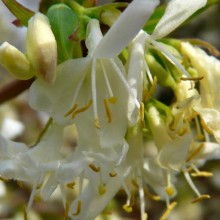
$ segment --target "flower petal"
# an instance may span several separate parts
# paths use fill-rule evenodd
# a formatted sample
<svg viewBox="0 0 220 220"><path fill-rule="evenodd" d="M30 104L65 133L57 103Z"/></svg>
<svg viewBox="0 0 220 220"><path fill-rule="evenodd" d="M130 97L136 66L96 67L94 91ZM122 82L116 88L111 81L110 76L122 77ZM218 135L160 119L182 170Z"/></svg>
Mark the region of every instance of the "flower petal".
<svg viewBox="0 0 220 220"><path fill-rule="evenodd" d="M101 41L94 52L94 56L98 58L109 58L117 56L129 43L135 36L145 24L157 5L159 4L159 0L134 0L126 9L116 21Z"/></svg>
<svg viewBox="0 0 220 220"><path fill-rule="evenodd" d="M159 39L163 37L164 37L170 33L175 29L195 12L206 4L207 0L170 0L164 15L163 16L155 28L154 33L153 31L152 37L155 39Z"/></svg>

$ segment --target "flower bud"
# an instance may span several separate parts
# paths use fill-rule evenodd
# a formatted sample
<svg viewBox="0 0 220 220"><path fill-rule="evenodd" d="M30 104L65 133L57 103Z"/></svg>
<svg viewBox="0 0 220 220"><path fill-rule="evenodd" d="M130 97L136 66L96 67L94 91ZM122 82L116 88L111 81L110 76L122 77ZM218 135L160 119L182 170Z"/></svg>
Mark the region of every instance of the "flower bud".
<svg viewBox="0 0 220 220"><path fill-rule="evenodd" d="M4 42L0 47L0 65L2 65L10 74L16 78L21 80L25 80L29 79L33 77L34 73L31 69L31 66L29 61L25 55L16 48L8 43L9 42Z"/></svg>
<svg viewBox="0 0 220 220"><path fill-rule="evenodd" d="M57 55L57 46L55 38L50 26L48 18L44 15L40 13L36 13L29 21L28 26L26 46L27 51L27 55L35 71L36 76L42 79L47 82L52 83L53 83L56 77Z"/></svg>

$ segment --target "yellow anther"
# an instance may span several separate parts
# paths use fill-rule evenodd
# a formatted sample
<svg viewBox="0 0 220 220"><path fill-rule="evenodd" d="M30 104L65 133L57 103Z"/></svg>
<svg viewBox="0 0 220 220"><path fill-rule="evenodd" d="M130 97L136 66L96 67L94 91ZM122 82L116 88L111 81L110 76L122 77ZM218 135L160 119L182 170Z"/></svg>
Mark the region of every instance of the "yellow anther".
<svg viewBox="0 0 220 220"><path fill-rule="evenodd" d="M194 177L212 177L213 175L213 173L204 171L200 171L198 172L192 173L190 174Z"/></svg>
<svg viewBox="0 0 220 220"><path fill-rule="evenodd" d="M133 179L132 181L132 185L136 187L137 188L139 188L139 185L136 180Z"/></svg>
<svg viewBox="0 0 220 220"><path fill-rule="evenodd" d="M148 217L147 213L144 213L141 220L147 220L148 218Z"/></svg>
<svg viewBox="0 0 220 220"><path fill-rule="evenodd" d="M199 81L203 79L204 77L205 76L202 76L198 77L181 77L180 79L183 81Z"/></svg>
<svg viewBox="0 0 220 220"><path fill-rule="evenodd" d="M81 201L79 200L77 205L76 212L71 214L74 216L76 216L80 214L81 208Z"/></svg>
<svg viewBox="0 0 220 220"><path fill-rule="evenodd" d="M113 96L108 99L108 100L111 104L115 104L117 102L117 98Z"/></svg>
<svg viewBox="0 0 220 220"><path fill-rule="evenodd" d="M112 177L116 177L117 175L117 173L116 172L113 172L109 173L109 176Z"/></svg>
<svg viewBox="0 0 220 220"><path fill-rule="evenodd" d="M206 194L202 195L198 197L191 201L193 202L190 203L196 203L201 201L205 199L210 199L210 195Z"/></svg>
<svg viewBox="0 0 220 220"><path fill-rule="evenodd" d="M156 201L160 201L161 200L160 196L151 194L147 189L144 189L144 192L147 197L152 200Z"/></svg>
<svg viewBox="0 0 220 220"><path fill-rule="evenodd" d="M100 167L96 167L93 163L90 163L89 166L94 172L100 172L101 167L100 169Z"/></svg>
<svg viewBox="0 0 220 220"><path fill-rule="evenodd" d="M64 219L64 220L68 220L69 207L69 203L67 201L65 205Z"/></svg>
<svg viewBox="0 0 220 220"><path fill-rule="evenodd" d="M193 151L191 152L186 161L188 162L193 159L196 155L198 155L203 148L204 146L204 144L200 144L202 145L198 145L200 146L198 147Z"/></svg>
<svg viewBox="0 0 220 220"><path fill-rule="evenodd" d="M91 99L87 104L88 105L83 106L85 107L80 108L74 112L72 112L72 119L74 119L77 114L84 112L88 109L89 109L93 102Z"/></svg>
<svg viewBox="0 0 220 220"><path fill-rule="evenodd" d="M127 213L131 213L133 210L132 206L128 205L129 204L125 204L124 206L123 204L123 208Z"/></svg>
<svg viewBox="0 0 220 220"><path fill-rule="evenodd" d="M98 130L99 129L101 128L100 123L98 118L96 119L95 120L95 126Z"/></svg>
<svg viewBox="0 0 220 220"><path fill-rule="evenodd" d="M169 196L173 196L175 191L174 192L174 188L172 187L166 187L166 189L165 190L168 195Z"/></svg>
<svg viewBox="0 0 220 220"><path fill-rule="evenodd" d="M166 220L170 213L175 207L177 204L177 202L172 202L167 208L163 215L161 216L160 220Z"/></svg>
<svg viewBox="0 0 220 220"><path fill-rule="evenodd" d="M104 99L104 103L106 114L107 114L108 122L109 124L112 120L112 115L109 107L108 100L106 99Z"/></svg>
<svg viewBox="0 0 220 220"><path fill-rule="evenodd" d="M73 183L68 183L66 186L70 189L74 189L74 188L76 184L75 182L71 182Z"/></svg>
<svg viewBox="0 0 220 220"><path fill-rule="evenodd" d="M205 138L203 134L199 134L196 136L199 141L205 140L203 139Z"/></svg>
<svg viewBox="0 0 220 220"><path fill-rule="evenodd" d="M22 188L23 184L23 182L21 181L17 181L18 186L21 188Z"/></svg>
<svg viewBox="0 0 220 220"><path fill-rule="evenodd" d="M78 105L79 104L74 104L69 111L64 114L64 117L66 117L70 115L77 109Z"/></svg>
<svg viewBox="0 0 220 220"><path fill-rule="evenodd" d="M201 120L201 124L204 129L208 134L213 135L213 131L207 126L203 120Z"/></svg>
<svg viewBox="0 0 220 220"><path fill-rule="evenodd" d="M100 195L104 195L106 192L106 188L104 184L100 184L99 189L99 193Z"/></svg>
<svg viewBox="0 0 220 220"><path fill-rule="evenodd" d="M143 101L148 101L151 97L155 91L157 84L157 77L154 77L152 85L149 91L149 93L146 89L144 92L143 99Z"/></svg>

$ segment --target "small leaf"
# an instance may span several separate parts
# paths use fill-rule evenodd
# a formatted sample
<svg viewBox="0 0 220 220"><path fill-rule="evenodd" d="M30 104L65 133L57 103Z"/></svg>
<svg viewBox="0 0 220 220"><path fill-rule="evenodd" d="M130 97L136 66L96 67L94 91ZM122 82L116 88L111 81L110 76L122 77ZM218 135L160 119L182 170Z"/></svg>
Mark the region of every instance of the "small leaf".
<svg viewBox="0 0 220 220"><path fill-rule="evenodd" d="M15 17L19 20L19 24L25 25L26 26L28 25L28 21L35 13L22 5L14 0L2 0L2 1Z"/></svg>
<svg viewBox="0 0 220 220"><path fill-rule="evenodd" d="M143 29L149 34L153 34L152 33L155 27L163 15L165 11L166 7L166 5L162 5L158 7L151 16L147 23L146 24Z"/></svg>
<svg viewBox="0 0 220 220"><path fill-rule="evenodd" d="M76 42L74 42L70 40L70 36L76 31L77 31L78 25L78 15L70 8L66 5L62 3L54 5L48 10L48 11L47 15L49 19L53 33L54 33L57 42L58 48L58 62L60 63L68 59L72 58L73 54L73 50L75 47Z"/></svg>

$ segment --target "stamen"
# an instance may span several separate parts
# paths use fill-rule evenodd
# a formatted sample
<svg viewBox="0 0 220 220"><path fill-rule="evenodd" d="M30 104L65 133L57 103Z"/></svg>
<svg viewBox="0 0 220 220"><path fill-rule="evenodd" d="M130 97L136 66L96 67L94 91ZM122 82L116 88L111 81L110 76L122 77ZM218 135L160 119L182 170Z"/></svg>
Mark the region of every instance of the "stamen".
<svg viewBox="0 0 220 220"><path fill-rule="evenodd" d="M104 195L106 192L106 188L104 184L100 184L99 189L99 193L100 195Z"/></svg>
<svg viewBox="0 0 220 220"><path fill-rule="evenodd" d="M204 171L200 171L194 164L191 164L191 166L195 172L196 173L191 173L190 172L191 176L196 177L209 177L213 176L213 173Z"/></svg>
<svg viewBox="0 0 220 220"><path fill-rule="evenodd" d="M112 65L113 66L116 73L120 79L130 95L134 98L135 104L139 110L140 107L140 104L137 99L133 93L133 92L128 83L123 74L115 63L113 59L110 60L110 61Z"/></svg>
<svg viewBox="0 0 220 220"><path fill-rule="evenodd" d="M123 205L123 208L127 213L131 213L133 210L132 206L130 206L130 205L126 203L127 204Z"/></svg>
<svg viewBox="0 0 220 220"><path fill-rule="evenodd" d="M154 200L155 201L160 201L161 199L161 197L157 195L154 195L151 193L146 189L144 189L144 192L146 196L150 199Z"/></svg>
<svg viewBox="0 0 220 220"><path fill-rule="evenodd" d="M165 190L168 196L170 197L174 195L175 191L171 184L171 179L170 174L171 173L167 172L167 186Z"/></svg>
<svg viewBox="0 0 220 220"><path fill-rule="evenodd" d="M93 102L91 99L87 104L88 105L83 106L85 107L80 108L74 112L72 112L72 119L74 119L77 114L84 112L88 109L89 109Z"/></svg>
<svg viewBox="0 0 220 220"><path fill-rule="evenodd" d="M112 115L110 111L109 105L108 104L108 100L106 99L104 99L104 103L105 109L108 119L108 123L111 123L112 119Z"/></svg>
<svg viewBox="0 0 220 220"><path fill-rule="evenodd" d="M80 214L81 208L81 201L79 200L77 204L76 212L71 214L74 216L76 216Z"/></svg>
<svg viewBox="0 0 220 220"><path fill-rule="evenodd" d="M175 192L173 187L166 187L166 189L165 190L168 195L169 196L173 196Z"/></svg>
<svg viewBox="0 0 220 220"><path fill-rule="evenodd" d="M117 98L113 96L111 96L108 100L110 103L115 104L117 102Z"/></svg>
<svg viewBox="0 0 220 220"><path fill-rule="evenodd" d="M157 49L163 53L169 60L173 62L180 71L188 78L192 77L189 74L184 68L172 54L163 46L159 43L154 40L151 40L152 43L155 47Z"/></svg>
<svg viewBox="0 0 220 220"><path fill-rule="evenodd" d="M101 128L100 123L98 118L96 118L95 121L95 126L98 130L99 129Z"/></svg>
<svg viewBox="0 0 220 220"><path fill-rule="evenodd" d="M145 211L145 196L143 186L143 182L141 173L140 172L139 179L139 186L140 184L139 190L140 204L141 208L140 206L141 210L141 220L146 220L147 218L147 213Z"/></svg>
<svg viewBox="0 0 220 220"><path fill-rule="evenodd" d="M213 135L213 131L207 126L203 120L201 120L201 124L204 129L209 135Z"/></svg>
<svg viewBox="0 0 220 220"><path fill-rule="evenodd" d="M166 220L170 213L175 207L177 204L177 202L172 202L167 208L163 215L161 216L160 220Z"/></svg>
<svg viewBox="0 0 220 220"><path fill-rule="evenodd" d="M66 117L73 113L76 109L78 106L78 104L74 104L69 111L64 114L64 117Z"/></svg>
<svg viewBox="0 0 220 220"><path fill-rule="evenodd" d="M199 81L203 79L204 77L205 76L202 76L198 77L181 77L180 79L183 81Z"/></svg>
<svg viewBox="0 0 220 220"><path fill-rule="evenodd" d="M116 172L113 172L109 173L109 176L112 177L116 177L117 175L117 173Z"/></svg>
<svg viewBox="0 0 220 220"><path fill-rule="evenodd" d="M75 182L71 182L73 183L68 183L66 186L70 189L74 189L74 188L76 184Z"/></svg>
<svg viewBox="0 0 220 220"><path fill-rule="evenodd" d="M203 142L202 144L198 145L200 146L198 147L194 150L191 152L186 161L188 162L194 158L194 157L200 153L204 146Z"/></svg>
<svg viewBox="0 0 220 220"><path fill-rule="evenodd" d="M186 170L184 166L183 169L182 167L184 175L186 179L186 180L191 188L198 197L202 196L201 195L200 193L192 181L192 179L191 179L189 174Z"/></svg>
<svg viewBox="0 0 220 220"><path fill-rule="evenodd" d="M202 195L201 195L197 198L194 199L194 201L193 199L191 203L196 203L201 201L205 199L210 199L210 195L206 194Z"/></svg>
<svg viewBox="0 0 220 220"><path fill-rule="evenodd" d="M199 121L198 117L195 117L195 122L197 134L197 139L200 140L204 140L204 136L202 132L201 125Z"/></svg>
<svg viewBox="0 0 220 220"><path fill-rule="evenodd" d="M100 63L103 71L104 77L107 87L110 97L113 97L113 93L111 88L110 83L107 76L107 72L104 65L103 64L103 63L100 59Z"/></svg>
<svg viewBox="0 0 220 220"><path fill-rule="evenodd" d="M149 68L145 60L144 58L144 63L143 61L145 69L147 73L147 75L151 85L153 85L153 79Z"/></svg>
<svg viewBox="0 0 220 220"><path fill-rule="evenodd" d="M97 121L99 121L98 113L97 104L97 99L96 84L96 59L93 59L92 64L91 79L92 96L93 102L94 115L95 121ZM100 127L99 122L97 125L97 122L95 122L96 127L98 128Z"/></svg>
<svg viewBox="0 0 220 220"><path fill-rule="evenodd" d="M197 173L191 173L191 176L196 177L212 177L213 175L213 173L205 171L199 171L199 173L195 172Z"/></svg>
<svg viewBox="0 0 220 220"><path fill-rule="evenodd" d="M99 173L101 168L100 167L96 167L93 163L90 163L89 166L93 171L98 173L98 171Z"/></svg>
<svg viewBox="0 0 220 220"><path fill-rule="evenodd" d="M154 78L151 86L149 92L147 90L144 94L143 100L145 101L148 101L154 93L156 89L157 83L157 77L155 76Z"/></svg>

